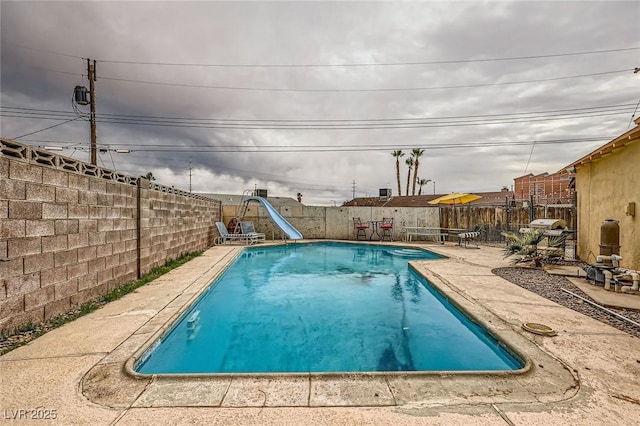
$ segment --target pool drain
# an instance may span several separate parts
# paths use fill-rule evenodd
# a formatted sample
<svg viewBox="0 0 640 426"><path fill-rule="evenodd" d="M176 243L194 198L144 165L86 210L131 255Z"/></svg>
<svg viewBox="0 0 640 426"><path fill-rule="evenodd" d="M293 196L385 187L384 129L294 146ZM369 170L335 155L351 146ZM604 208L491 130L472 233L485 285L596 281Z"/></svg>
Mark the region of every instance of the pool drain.
<svg viewBox="0 0 640 426"><path fill-rule="evenodd" d="M521 327L525 330L535 334L547 336L553 336L557 335L556 331L549 327L543 324L536 323L532 323L523 323Z"/></svg>

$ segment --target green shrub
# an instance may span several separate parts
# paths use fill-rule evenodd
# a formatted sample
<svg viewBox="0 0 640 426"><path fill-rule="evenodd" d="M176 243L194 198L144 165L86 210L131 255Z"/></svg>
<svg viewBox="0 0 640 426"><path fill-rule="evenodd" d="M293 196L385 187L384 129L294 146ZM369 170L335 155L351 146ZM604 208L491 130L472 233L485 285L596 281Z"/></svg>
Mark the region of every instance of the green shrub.
<svg viewBox="0 0 640 426"><path fill-rule="evenodd" d="M562 252L561 248L564 246L565 240L564 236L551 236L547 237L544 230L531 230L530 232L521 234L519 233L507 232L504 234L506 239L507 245L504 251L504 258L514 256L511 261L511 265L530 262L534 263L535 267L541 267L544 263L548 263L562 256ZM546 238L548 242L547 247L542 248L538 245Z"/></svg>
<svg viewBox="0 0 640 426"><path fill-rule="evenodd" d="M191 260L196 257L200 256L203 252L192 252L184 255L177 259L173 259L166 262L165 265L154 268L148 273L141 277L140 279L128 282L114 289L94 300L90 301L84 303L74 310L54 317L45 322L38 324L30 322L13 330L12 332L2 335L0 339L0 355L8 352L33 340L51 330L59 327L78 318L95 311L102 306L107 303L121 298L127 294L148 283Z"/></svg>

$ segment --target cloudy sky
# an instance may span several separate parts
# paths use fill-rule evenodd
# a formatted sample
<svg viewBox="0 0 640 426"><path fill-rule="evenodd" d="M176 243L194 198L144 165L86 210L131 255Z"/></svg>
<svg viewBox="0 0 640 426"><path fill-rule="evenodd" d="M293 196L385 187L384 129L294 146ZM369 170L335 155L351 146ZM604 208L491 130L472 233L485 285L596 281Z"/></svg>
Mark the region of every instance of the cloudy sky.
<svg viewBox="0 0 640 426"><path fill-rule="evenodd" d="M151 171L160 183L196 192L239 193L246 189L267 188L270 196L292 196L301 191L304 204L331 205L359 196L377 196L379 187L397 189L393 150L402 150L402 192L406 192L407 166L403 163L413 148L423 149L417 176L431 180L422 192L497 191L525 173L553 172L628 130L640 97L640 75L632 72L640 63L640 1L515 2L182 2L99 2L1 1L1 136L32 145L62 147L60 154L89 160L88 106L72 106L72 89L79 84L88 87L86 57L96 61L99 165L136 176Z"/></svg>

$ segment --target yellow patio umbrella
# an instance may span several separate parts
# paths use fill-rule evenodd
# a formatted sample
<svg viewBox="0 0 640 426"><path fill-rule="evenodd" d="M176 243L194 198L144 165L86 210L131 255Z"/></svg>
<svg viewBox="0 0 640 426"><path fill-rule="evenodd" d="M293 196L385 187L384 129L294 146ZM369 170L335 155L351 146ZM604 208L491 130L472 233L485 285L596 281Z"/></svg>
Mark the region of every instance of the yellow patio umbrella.
<svg viewBox="0 0 640 426"><path fill-rule="evenodd" d="M467 193L452 192L452 193L439 197L428 202L428 204L435 204L433 205L442 204L448 205L465 204L483 198L478 195Z"/></svg>
<svg viewBox="0 0 640 426"><path fill-rule="evenodd" d="M481 198L483 197L478 195L467 193L452 192L452 193L439 197L428 202L428 204L441 205L450 205L454 208L455 225L457 228L458 224L457 216L455 213L455 208L456 204L466 204Z"/></svg>

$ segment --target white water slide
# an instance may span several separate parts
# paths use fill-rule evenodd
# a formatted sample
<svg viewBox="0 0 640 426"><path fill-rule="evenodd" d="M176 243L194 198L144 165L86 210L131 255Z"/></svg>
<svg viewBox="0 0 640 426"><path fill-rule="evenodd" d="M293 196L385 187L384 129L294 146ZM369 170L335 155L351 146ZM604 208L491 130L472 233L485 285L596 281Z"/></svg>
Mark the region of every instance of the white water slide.
<svg viewBox="0 0 640 426"><path fill-rule="evenodd" d="M302 234L285 219L265 198L257 196L246 196L243 198L243 202L248 202L252 200L258 201L263 205L267 212L267 213L276 226L291 240L296 240L303 239Z"/></svg>

